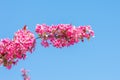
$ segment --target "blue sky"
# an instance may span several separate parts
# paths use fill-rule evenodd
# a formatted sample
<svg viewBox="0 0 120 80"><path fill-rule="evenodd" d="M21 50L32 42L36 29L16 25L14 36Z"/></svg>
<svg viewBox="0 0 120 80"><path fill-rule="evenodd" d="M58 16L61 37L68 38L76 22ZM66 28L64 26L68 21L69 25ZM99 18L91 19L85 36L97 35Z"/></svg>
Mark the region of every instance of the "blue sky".
<svg viewBox="0 0 120 80"><path fill-rule="evenodd" d="M19 63L10 70L8 70L5 68L1 66L0 69L0 80L22 80L20 69L24 67L30 71L29 75L31 76L31 80L120 80L120 35L120 24L119 26L120 20L120 1L118 0L64 0L58 0L60 1L54 0L0 0L0 39L7 38L12 38L14 33L15 32L19 29L26 24L30 30L34 33L35 33L35 28L36 24L40 24L45 23L49 25L62 23L67 24L69 23L77 26L80 25L91 25L93 29L95 32L95 38L93 38L89 41L86 40L84 43L79 43L73 46L66 48L58 49L53 47L45 48L40 45L40 40L37 40L36 48L35 52L32 53L34 54L27 53L28 55L27 59L19 61Z"/></svg>

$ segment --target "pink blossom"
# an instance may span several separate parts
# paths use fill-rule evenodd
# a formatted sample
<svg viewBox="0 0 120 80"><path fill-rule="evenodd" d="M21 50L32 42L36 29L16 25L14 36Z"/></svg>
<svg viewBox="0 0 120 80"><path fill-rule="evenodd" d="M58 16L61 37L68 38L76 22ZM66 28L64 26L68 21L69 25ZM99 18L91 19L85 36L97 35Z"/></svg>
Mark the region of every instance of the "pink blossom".
<svg viewBox="0 0 120 80"><path fill-rule="evenodd" d="M11 68L12 64L12 63L16 61L14 58L15 49L15 45L13 41L9 39L4 39L0 41L0 55L1 63L9 69Z"/></svg>
<svg viewBox="0 0 120 80"><path fill-rule="evenodd" d="M76 27L70 24L61 24L49 26L45 24L39 25L41 24L37 24L36 28L36 32L42 40L41 44L45 47L49 47L47 46L50 44L57 48L61 48L67 46L74 45L74 44L79 42L81 40L83 43L84 39L85 38L90 39L93 35L94 37L94 33L90 26L82 26ZM48 43L49 41L49 44Z"/></svg>
<svg viewBox="0 0 120 80"><path fill-rule="evenodd" d="M9 69L13 66L11 65L15 65L18 61L20 59L24 59L26 58L26 54L28 51L32 52L34 48L35 44L35 39L34 34L27 30L26 27L26 25L24 28L15 33L15 35L13 40L7 39L2 39L0 42L0 65L2 65Z"/></svg>
<svg viewBox="0 0 120 80"><path fill-rule="evenodd" d="M24 69L21 69L22 75L24 80L30 80L30 78L27 73L28 73L28 71Z"/></svg>
<svg viewBox="0 0 120 80"><path fill-rule="evenodd" d="M49 47L49 43L45 40L42 40L41 45L45 47Z"/></svg>
<svg viewBox="0 0 120 80"><path fill-rule="evenodd" d="M45 24L37 24L35 32L39 35L38 39L39 37L41 40L41 45L45 47L50 47L48 46L52 45L57 48L67 47L75 44L76 43L80 42L81 41L83 42L85 38L88 39L89 39L94 36L94 32L91 28L90 26L80 26L76 27L70 24L63 24L53 25L49 26ZM31 31L28 30L26 26L25 26L20 30L18 30L15 34L13 39L12 40L5 38L7 39L2 39L0 42L0 65L2 65L9 69L14 65L21 59L25 59L27 55L26 53L29 51L30 52L32 52L34 49L37 37L36 39L34 35ZM27 79L29 80L29 78Z"/></svg>
<svg viewBox="0 0 120 80"><path fill-rule="evenodd" d="M25 51L29 51L32 52L35 45L35 38L33 33L32 33L28 30L27 29L25 25L24 28L20 30L19 30L15 33L13 41L17 44L20 44L18 45L22 47L22 49L24 49Z"/></svg>

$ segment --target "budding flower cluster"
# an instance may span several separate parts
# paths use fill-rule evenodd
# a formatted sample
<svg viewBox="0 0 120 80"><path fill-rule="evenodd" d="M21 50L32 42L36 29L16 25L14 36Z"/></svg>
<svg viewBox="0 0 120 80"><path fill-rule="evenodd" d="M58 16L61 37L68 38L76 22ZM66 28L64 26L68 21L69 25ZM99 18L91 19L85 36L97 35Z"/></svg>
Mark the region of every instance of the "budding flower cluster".
<svg viewBox="0 0 120 80"><path fill-rule="evenodd" d="M94 36L94 33L90 26L80 26L76 27L70 24L63 24L53 25L49 26L45 24L39 25L41 24L37 24L36 28L36 32L42 40L41 44L45 47L49 47L50 44L57 48L67 47L71 45L75 45L74 44L79 42L80 41L84 41L84 37L85 38L89 39Z"/></svg>
<svg viewBox="0 0 120 80"><path fill-rule="evenodd" d="M37 38L35 38L34 34L28 30L27 31L27 27L25 26L20 30L17 31L14 35L13 39L12 40L5 38L7 39L4 39L0 40L0 65L2 65L8 68L9 69L14 65L21 59L25 59L26 58L26 54L29 50L29 52L33 52L35 46L36 40L36 39L40 38L41 40L41 45L45 47L49 47L49 45L52 45L57 48L67 47L75 44L76 43L80 42L81 41L83 42L85 38L89 39L94 36L94 32L91 28L90 26L80 26L76 27L70 24L63 24L53 25L49 26L45 24L37 24L35 31L36 31L36 33L40 36Z"/></svg>
<svg viewBox="0 0 120 80"><path fill-rule="evenodd" d="M8 39L4 39L0 41L0 65L2 65L8 68L9 69L13 66L11 65L15 65L18 61L20 59L25 59L26 57L27 50L28 51L32 52L33 49L35 44L35 39L34 34L30 32L30 31L26 29L26 25L23 29L17 31L14 36L13 40Z"/></svg>
<svg viewBox="0 0 120 80"><path fill-rule="evenodd" d="M21 68L22 75L24 80L30 80L30 78L27 73L29 72L27 70L23 68L22 70Z"/></svg>

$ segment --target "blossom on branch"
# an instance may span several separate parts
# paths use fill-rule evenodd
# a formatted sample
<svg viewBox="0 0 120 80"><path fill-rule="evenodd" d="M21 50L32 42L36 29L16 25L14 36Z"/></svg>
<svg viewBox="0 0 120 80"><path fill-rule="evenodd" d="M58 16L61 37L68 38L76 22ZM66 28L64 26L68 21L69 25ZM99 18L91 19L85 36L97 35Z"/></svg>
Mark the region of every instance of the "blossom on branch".
<svg viewBox="0 0 120 80"><path fill-rule="evenodd" d="M94 33L90 26L80 26L76 27L70 24L63 24L53 25L49 26L45 24L37 24L36 27L36 32L39 36L40 40L41 38L42 40L41 44L45 47L48 47L51 43L54 47L59 48L61 48L67 46L67 47L71 45L75 45L74 44L79 42L80 41L84 41L84 37L85 38L89 39L94 36Z"/></svg>
<svg viewBox="0 0 120 80"><path fill-rule="evenodd" d="M30 78L27 73L29 72L25 69L21 69L22 75L24 80L30 80Z"/></svg>
<svg viewBox="0 0 120 80"><path fill-rule="evenodd" d="M26 25L25 27L24 25L23 29L19 30L15 33L13 41L17 44L19 44L19 45L23 51L24 52L26 53L28 51L32 52L35 46L35 37L33 33L32 33L28 30L27 29Z"/></svg>
<svg viewBox="0 0 120 80"><path fill-rule="evenodd" d="M25 59L26 58L26 54L27 52L31 52L32 53L34 49L36 41L36 39L40 38L41 40L41 45L45 47L50 47L48 46L52 45L57 48L67 47L75 44L76 43L80 42L81 41L83 42L85 38L88 39L89 39L94 36L94 32L91 28L90 26L80 26L76 27L70 24L63 24L53 25L49 26L45 24L37 24L36 28L35 30L39 37L37 38L35 38L34 34L30 31L27 29L26 25L21 29L17 31L14 35L13 39L12 40L5 38L7 39L4 39L0 40L0 66L2 65L9 69L14 65L21 59Z"/></svg>
<svg viewBox="0 0 120 80"><path fill-rule="evenodd" d="M20 59L24 59L26 58L26 54L28 51L32 52L35 46L35 39L34 34L30 32L30 31L25 28L27 27L24 27L24 28L16 32L13 40L7 39L2 39L0 42L0 65L2 65L9 69L13 66L11 65L15 65L18 61Z"/></svg>

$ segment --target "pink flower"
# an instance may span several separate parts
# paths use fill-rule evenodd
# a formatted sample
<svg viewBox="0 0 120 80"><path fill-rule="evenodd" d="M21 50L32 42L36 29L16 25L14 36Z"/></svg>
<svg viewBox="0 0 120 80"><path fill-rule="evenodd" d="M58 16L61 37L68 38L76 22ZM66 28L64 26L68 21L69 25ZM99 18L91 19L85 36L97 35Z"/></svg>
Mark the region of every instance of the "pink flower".
<svg viewBox="0 0 120 80"><path fill-rule="evenodd" d="M53 25L49 26L45 24L39 25L41 24L37 24L35 32L40 36L38 38L42 39L41 41L41 45L45 47L49 47L49 45L51 45L57 48L67 47L73 45L78 42L81 41L83 42L85 38L88 39L89 39L94 36L94 32L91 28L90 26L80 26L76 27L70 24L63 24ZM37 38L35 38L33 33L27 29L26 24L22 29L17 31L14 36L14 38L12 40L8 39L2 39L0 42L0 65L2 65L9 69L14 65L21 59L25 59L27 55L26 53L29 51L30 52L32 52L34 49L36 41ZM29 77L28 77L24 80L29 80Z"/></svg>
<svg viewBox="0 0 120 80"><path fill-rule="evenodd" d="M28 71L24 69L21 69L22 75L24 80L30 80L30 78L27 73L28 73Z"/></svg>
<svg viewBox="0 0 120 80"><path fill-rule="evenodd" d="M32 52L34 48L35 44L35 39L34 34L30 32L30 31L26 29L26 26L24 26L24 28L15 33L14 39L12 40L8 39L4 39L0 41L0 65L2 65L9 69L13 66L11 65L15 65L18 61L20 59L25 59L26 57L27 50L28 51Z"/></svg>
<svg viewBox="0 0 120 80"><path fill-rule="evenodd" d="M17 44L18 44L18 46L22 48L25 52L28 51L32 52L35 46L35 38L33 33L32 33L28 30L27 29L25 25L24 28L20 30L19 30L15 33L13 41Z"/></svg>
<svg viewBox="0 0 120 80"><path fill-rule="evenodd" d="M74 45L74 44L79 42L80 40L83 41L84 41L84 38L90 39L93 35L94 37L94 33L90 26L80 26L76 28L74 28L76 27L70 24L60 24L56 25L48 26L45 24L39 25L41 24L37 24L36 28L36 32L42 40L41 44L45 47L49 47L47 46L50 44L57 48L59 48L67 46ZM47 43L49 42L49 44Z"/></svg>
<svg viewBox="0 0 120 80"><path fill-rule="evenodd" d="M9 70L11 68L12 64L12 63L16 61L14 58L15 49L15 45L13 41L9 39L4 39L0 41L0 58L3 65L6 66Z"/></svg>
<svg viewBox="0 0 120 80"><path fill-rule="evenodd" d="M42 40L41 45L45 47L49 47L49 43L45 40Z"/></svg>

